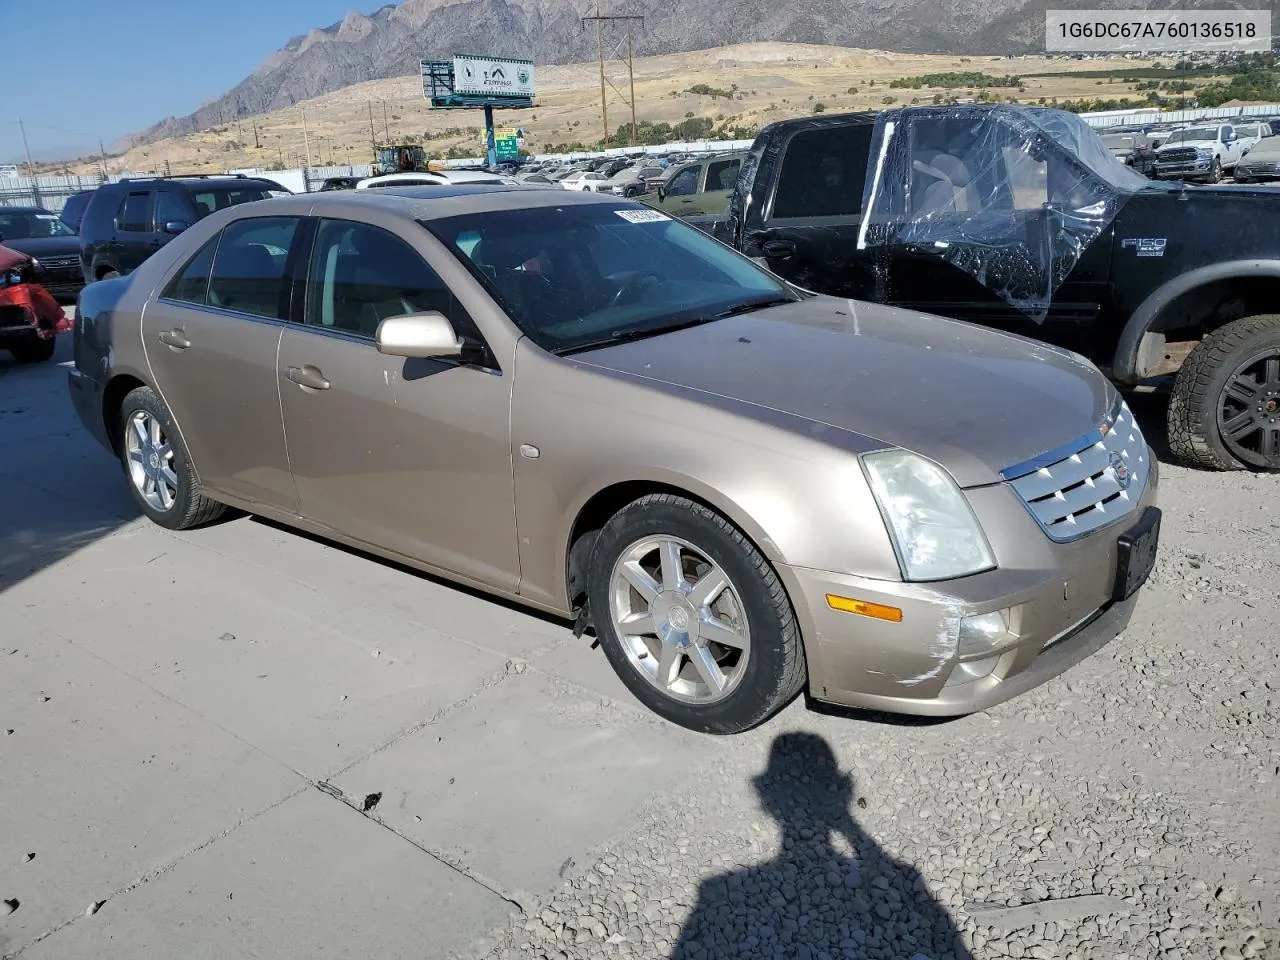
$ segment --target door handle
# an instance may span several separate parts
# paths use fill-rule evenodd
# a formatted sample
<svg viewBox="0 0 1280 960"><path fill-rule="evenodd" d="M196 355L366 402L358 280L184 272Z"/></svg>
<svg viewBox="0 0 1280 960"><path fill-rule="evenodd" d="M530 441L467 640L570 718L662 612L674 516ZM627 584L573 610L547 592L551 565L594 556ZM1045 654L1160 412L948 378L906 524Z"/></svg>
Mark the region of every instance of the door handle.
<svg viewBox="0 0 1280 960"><path fill-rule="evenodd" d="M181 351L191 347L191 341L186 338L185 331L181 328L175 328L170 330L159 332L158 339L167 346L176 351Z"/></svg>
<svg viewBox="0 0 1280 960"><path fill-rule="evenodd" d="M795 252L795 246L794 242L786 240L769 240L764 243L762 249L767 258L786 259L792 256Z"/></svg>
<svg viewBox="0 0 1280 960"><path fill-rule="evenodd" d="M331 382L325 378L319 369L311 365L305 365L301 367L293 366L287 368L286 374L289 379L304 389L325 390L330 388Z"/></svg>

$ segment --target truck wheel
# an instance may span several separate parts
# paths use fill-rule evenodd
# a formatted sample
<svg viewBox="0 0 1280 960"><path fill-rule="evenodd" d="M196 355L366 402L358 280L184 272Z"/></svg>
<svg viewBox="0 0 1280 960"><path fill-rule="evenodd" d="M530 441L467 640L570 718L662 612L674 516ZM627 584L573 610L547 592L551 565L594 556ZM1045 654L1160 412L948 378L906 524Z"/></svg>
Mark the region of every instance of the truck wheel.
<svg viewBox="0 0 1280 960"><path fill-rule="evenodd" d="M1192 350L1176 377L1168 412L1169 443L1174 454L1185 463L1210 469L1280 470L1280 315L1261 315L1239 319L1213 332Z"/></svg>
<svg viewBox="0 0 1280 960"><path fill-rule="evenodd" d="M212 522L225 512L225 506L200 494L183 444L165 404L149 387L138 387L125 396L120 413L121 435L119 439L120 458L134 499L149 518L160 526L175 530L184 530Z"/></svg>
<svg viewBox="0 0 1280 960"><path fill-rule="evenodd" d="M1207 180L1210 184L1216 184L1221 182L1223 174L1223 169L1220 160L1215 157L1212 161Z"/></svg>
<svg viewBox="0 0 1280 960"><path fill-rule="evenodd" d="M45 339L29 333L19 342L13 344L8 348L15 361L20 364L28 364L49 361L53 356L56 349L56 338L52 337Z"/></svg>
<svg viewBox="0 0 1280 960"><path fill-rule="evenodd" d="M639 700L668 720L696 731L728 735L750 729L770 717L800 691L807 678L798 625L783 585L766 559L740 531L708 508L676 495L653 493L623 508L603 527L593 547L588 594L596 634L616 674Z"/></svg>

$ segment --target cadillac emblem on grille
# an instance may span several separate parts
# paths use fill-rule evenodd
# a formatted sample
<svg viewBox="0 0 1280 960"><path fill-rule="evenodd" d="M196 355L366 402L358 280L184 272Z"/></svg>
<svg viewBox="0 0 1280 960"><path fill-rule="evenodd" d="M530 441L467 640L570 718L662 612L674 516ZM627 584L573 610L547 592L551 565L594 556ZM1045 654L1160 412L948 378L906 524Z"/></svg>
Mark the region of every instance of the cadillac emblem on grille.
<svg viewBox="0 0 1280 960"><path fill-rule="evenodd" d="M1131 474L1129 468L1124 459L1119 453L1112 451L1109 456L1109 463L1112 474L1117 484L1122 491L1129 489L1131 482Z"/></svg>

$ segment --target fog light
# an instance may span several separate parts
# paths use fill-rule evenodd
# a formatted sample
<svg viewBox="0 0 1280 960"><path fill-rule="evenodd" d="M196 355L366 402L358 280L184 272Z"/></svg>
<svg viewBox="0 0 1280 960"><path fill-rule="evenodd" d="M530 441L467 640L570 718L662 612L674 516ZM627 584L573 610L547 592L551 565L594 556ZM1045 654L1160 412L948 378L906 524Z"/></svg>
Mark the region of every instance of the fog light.
<svg viewBox="0 0 1280 960"><path fill-rule="evenodd" d="M997 655L980 660L964 662L958 664L956 673L953 677L963 676L972 679L981 679L990 675L999 663L1001 658Z"/></svg>
<svg viewBox="0 0 1280 960"><path fill-rule="evenodd" d="M960 657L969 657L989 652L1011 639L1007 611L1002 610L993 612L965 617L960 622L957 653Z"/></svg>

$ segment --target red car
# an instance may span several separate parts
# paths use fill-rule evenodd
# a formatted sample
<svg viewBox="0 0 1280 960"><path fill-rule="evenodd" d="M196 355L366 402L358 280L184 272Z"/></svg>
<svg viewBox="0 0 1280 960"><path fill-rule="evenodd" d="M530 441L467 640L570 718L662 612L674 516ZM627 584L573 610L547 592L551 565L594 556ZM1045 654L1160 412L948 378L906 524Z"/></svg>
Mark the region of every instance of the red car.
<svg viewBox="0 0 1280 960"><path fill-rule="evenodd" d="M20 364L51 360L54 353L57 335L71 329L72 322L51 294L36 281L36 265L32 257L0 245L0 349L7 349Z"/></svg>

